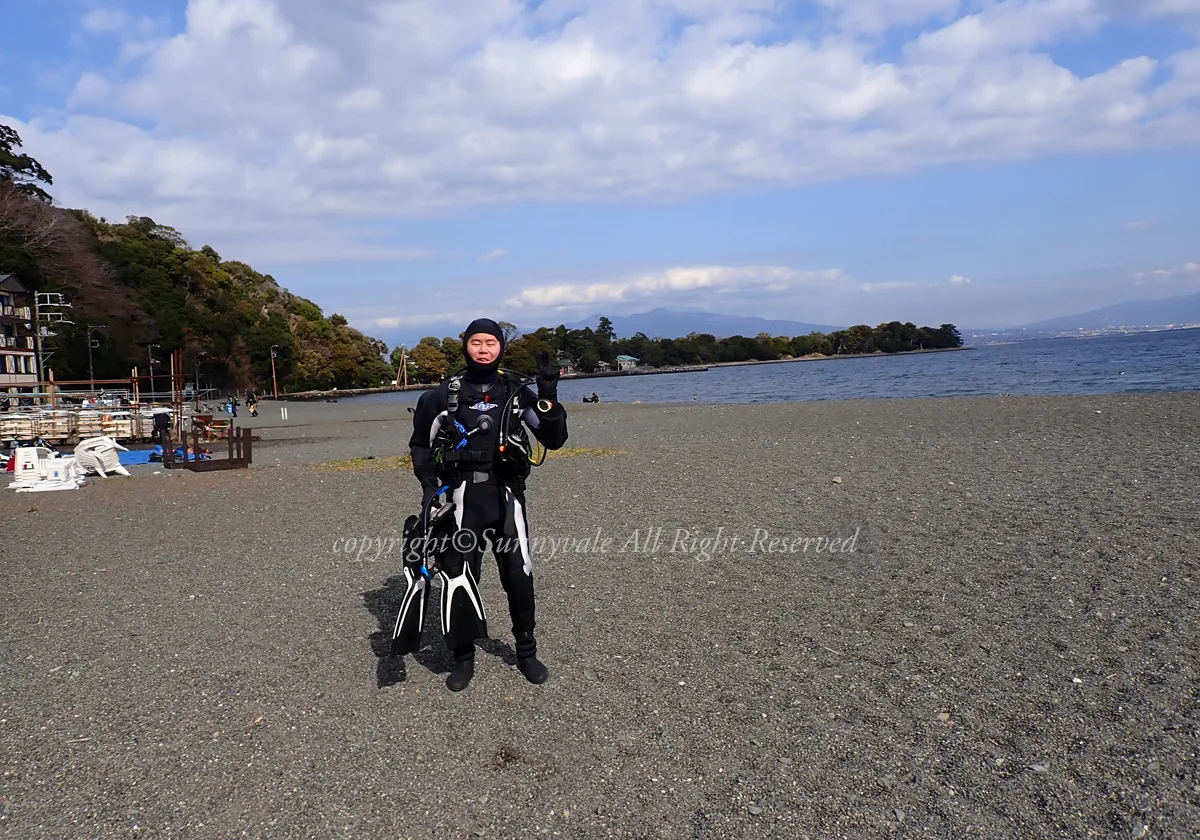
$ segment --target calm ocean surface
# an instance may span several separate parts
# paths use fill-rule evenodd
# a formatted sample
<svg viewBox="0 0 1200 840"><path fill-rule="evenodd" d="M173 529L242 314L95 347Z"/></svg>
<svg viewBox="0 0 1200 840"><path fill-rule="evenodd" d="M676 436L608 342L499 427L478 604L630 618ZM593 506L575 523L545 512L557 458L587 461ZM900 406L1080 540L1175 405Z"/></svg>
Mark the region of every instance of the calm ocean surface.
<svg viewBox="0 0 1200 840"><path fill-rule="evenodd" d="M939 397L1009 394L1032 395L1142 393L1200 390L1200 329L1084 339L1043 340L974 347L963 351L713 368L702 372L562 381L559 396L568 405L595 391L603 402L760 402L870 398ZM355 398L360 400L413 402L421 392L404 392Z"/></svg>

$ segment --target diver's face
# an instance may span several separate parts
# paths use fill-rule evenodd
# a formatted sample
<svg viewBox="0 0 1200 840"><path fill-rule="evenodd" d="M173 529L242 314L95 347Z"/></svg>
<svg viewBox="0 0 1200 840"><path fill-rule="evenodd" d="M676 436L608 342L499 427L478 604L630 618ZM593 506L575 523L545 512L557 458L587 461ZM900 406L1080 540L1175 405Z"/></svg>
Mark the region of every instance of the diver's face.
<svg viewBox="0 0 1200 840"><path fill-rule="evenodd" d="M496 337L489 334L480 333L470 336L467 341L467 352L471 359L479 365L488 365L496 360L500 351L500 343Z"/></svg>

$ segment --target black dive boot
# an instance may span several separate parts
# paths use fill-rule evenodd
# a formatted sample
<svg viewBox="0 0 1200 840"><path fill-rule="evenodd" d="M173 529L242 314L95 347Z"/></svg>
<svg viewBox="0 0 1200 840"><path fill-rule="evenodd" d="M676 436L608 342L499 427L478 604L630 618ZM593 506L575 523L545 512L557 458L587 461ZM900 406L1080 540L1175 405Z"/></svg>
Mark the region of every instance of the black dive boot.
<svg viewBox="0 0 1200 840"><path fill-rule="evenodd" d="M532 632L515 634L518 668L528 681L535 684L545 683L549 677L548 669L536 657L537 644Z"/></svg>
<svg viewBox="0 0 1200 840"><path fill-rule="evenodd" d="M456 665L446 679L447 688L456 692L463 690L469 685L474 673L474 665L475 649L473 645L469 650L455 651Z"/></svg>

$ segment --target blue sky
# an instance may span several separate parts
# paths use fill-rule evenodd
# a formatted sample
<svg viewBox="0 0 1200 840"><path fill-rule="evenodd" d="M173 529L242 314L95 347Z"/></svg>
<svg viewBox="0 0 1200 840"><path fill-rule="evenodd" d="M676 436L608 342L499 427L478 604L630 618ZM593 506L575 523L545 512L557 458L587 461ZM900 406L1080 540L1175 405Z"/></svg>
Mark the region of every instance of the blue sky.
<svg viewBox="0 0 1200 840"><path fill-rule="evenodd" d="M57 200L114 218L146 214L232 259L242 259L372 335L391 340L452 332L480 314L532 325L667 306L836 324L901 320L978 327L1014 325L1127 300L1200 292L1200 214L1194 198L1200 185L1200 0L612 0L340 2L334 14L323 0L40 0L26 4L19 37L0 35L0 115L54 175Z"/></svg>

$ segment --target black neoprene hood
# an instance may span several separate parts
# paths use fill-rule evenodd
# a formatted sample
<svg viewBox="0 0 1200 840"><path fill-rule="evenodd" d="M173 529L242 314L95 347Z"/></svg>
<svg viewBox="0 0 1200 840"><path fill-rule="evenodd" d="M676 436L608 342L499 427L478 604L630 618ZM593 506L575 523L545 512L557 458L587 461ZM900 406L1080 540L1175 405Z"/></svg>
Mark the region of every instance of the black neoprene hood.
<svg viewBox="0 0 1200 840"><path fill-rule="evenodd" d="M498 324L494 320L483 318L473 320L464 332L462 351L470 374L483 375L494 374L498 369L504 353L505 345L503 332ZM493 362L487 365L480 365L471 358L468 352L467 346L471 337L478 334L484 334L494 336L500 342L500 350Z"/></svg>

